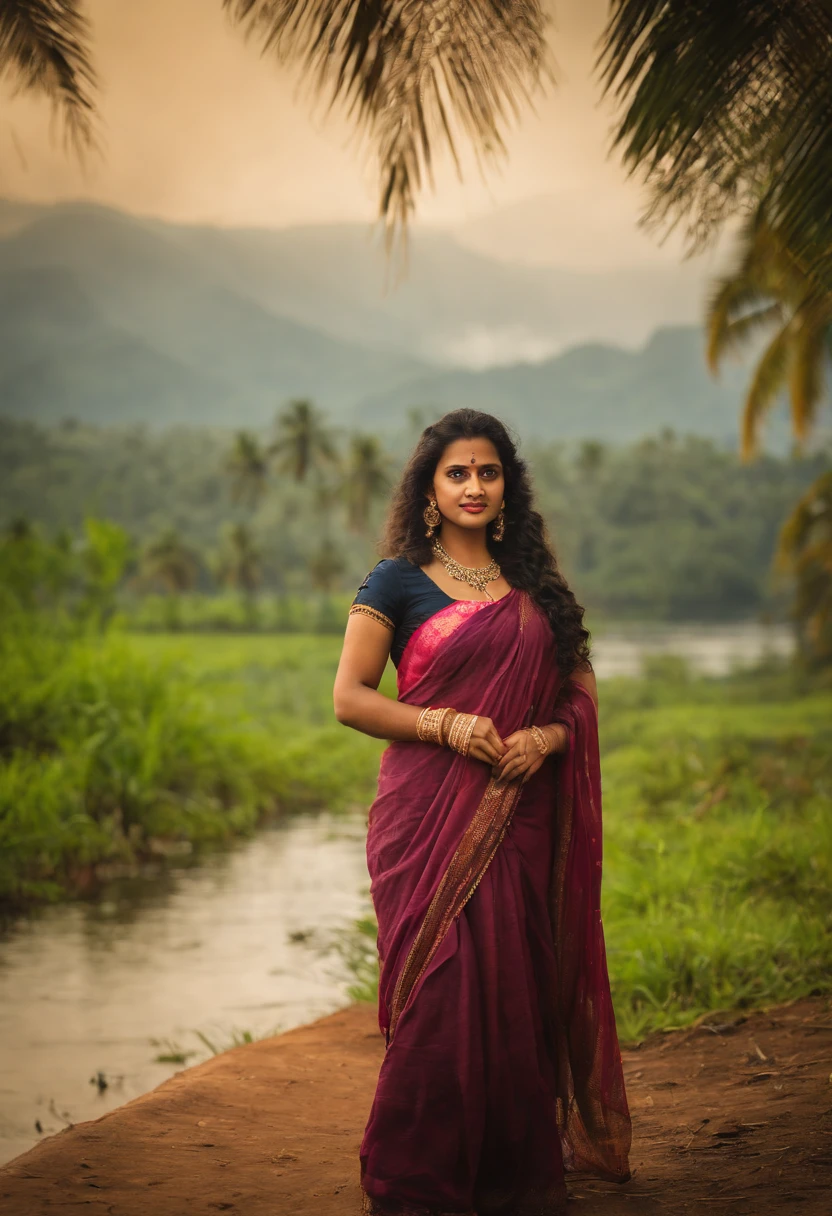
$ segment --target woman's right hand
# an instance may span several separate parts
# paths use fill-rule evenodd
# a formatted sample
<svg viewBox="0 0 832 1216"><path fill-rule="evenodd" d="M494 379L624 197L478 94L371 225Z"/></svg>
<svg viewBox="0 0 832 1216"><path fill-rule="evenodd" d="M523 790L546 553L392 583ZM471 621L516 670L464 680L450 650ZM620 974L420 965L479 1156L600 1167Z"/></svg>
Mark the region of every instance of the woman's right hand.
<svg viewBox="0 0 832 1216"><path fill-rule="evenodd" d="M468 757L476 759L492 765L496 764L507 749L489 717L478 715L472 731L468 753Z"/></svg>

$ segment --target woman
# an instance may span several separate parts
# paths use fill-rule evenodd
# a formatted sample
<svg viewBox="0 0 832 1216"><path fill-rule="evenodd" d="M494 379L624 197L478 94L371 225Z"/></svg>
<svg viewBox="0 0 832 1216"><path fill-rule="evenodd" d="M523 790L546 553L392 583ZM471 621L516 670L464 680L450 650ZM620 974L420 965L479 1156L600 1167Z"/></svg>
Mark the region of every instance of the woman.
<svg viewBox="0 0 832 1216"><path fill-rule="evenodd" d="M425 430L407 466L389 514L384 559L366 576L351 608L334 693L338 721L391 742L382 757L377 795L368 817L367 857L378 927L380 1027L387 1046L360 1152L364 1212L377 1216L551 1216L565 1204L564 1170L579 1170L618 1180L627 1179L630 1126L606 967L600 912L601 832L596 690L580 608L558 570L532 499L528 474L501 422L486 414L458 409ZM389 655L398 667L398 702L376 691Z"/></svg>

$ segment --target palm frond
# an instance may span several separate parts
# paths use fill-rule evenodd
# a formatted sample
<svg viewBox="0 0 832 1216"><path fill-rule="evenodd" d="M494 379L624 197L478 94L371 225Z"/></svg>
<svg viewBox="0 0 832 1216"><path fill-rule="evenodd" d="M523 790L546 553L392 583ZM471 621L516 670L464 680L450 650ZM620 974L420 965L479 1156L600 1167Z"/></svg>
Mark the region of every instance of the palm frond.
<svg viewBox="0 0 832 1216"><path fill-rule="evenodd" d="M755 370L748 390L741 421L741 452L744 459L748 459L754 455L757 448L759 427L765 415L772 407L787 381L791 353L792 329L787 322L775 335L764 352Z"/></svg>
<svg viewBox="0 0 832 1216"><path fill-rule="evenodd" d="M740 280L728 276L718 282L708 307L706 316L707 362L710 370L715 373L723 357L728 353L736 350L753 336L757 331L783 319L783 308L779 301L772 301L757 284Z"/></svg>
<svg viewBox="0 0 832 1216"><path fill-rule="evenodd" d="M792 430L800 445L805 441L818 412L819 407L825 396L829 337L832 324L829 308L820 311L817 307L807 307L797 314L798 325L795 329L789 378L789 391L791 411Z"/></svg>
<svg viewBox="0 0 832 1216"><path fill-rule="evenodd" d="M729 351L737 351L754 337L758 331L778 323L782 325L784 318L783 307L777 302L773 302L746 313L728 322L720 336L718 346L712 350L709 345L709 363L713 371L719 359Z"/></svg>
<svg viewBox="0 0 832 1216"><path fill-rule="evenodd" d="M445 146L459 167L458 140L463 135L481 161L503 151L502 128L550 72L545 36L547 20L539 0L338 0L222 0L231 18L261 43L264 52L306 65L318 93L344 105L374 146L379 162L380 188L379 215L384 221L389 242L404 234L420 190L431 181L435 148Z"/></svg>
<svg viewBox="0 0 832 1216"><path fill-rule="evenodd" d="M3 0L0 4L0 71L12 78L20 88L45 95L62 115L68 140L79 151L94 143L93 118L94 114L93 97L96 81L88 50L90 31L79 0Z"/></svg>
<svg viewBox="0 0 832 1216"><path fill-rule="evenodd" d="M705 0L613 0L597 63L606 91L621 107L614 140L631 172L639 174L651 186L647 222L670 226L684 222L693 247L707 239L726 217L764 200L769 220L779 229L806 274L828 290L832 287L832 135L832 4L809 0Z"/></svg>
<svg viewBox="0 0 832 1216"><path fill-rule="evenodd" d="M794 581L794 597L792 616L798 625L800 642L804 653L814 664L832 659L832 469L827 469L805 492L781 527L775 557L775 570Z"/></svg>
<svg viewBox="0 0 832 1216"><path fill-rule="evenodd" d="M733 271L715 282L706 311L707 362L711 371L715 373L723 356L750 338L756 330L782 318L784 303L797 290L790 281L794 277L794 267L778 236L768 222L761 206L743 222L736 244L737 252Z"/></svg>

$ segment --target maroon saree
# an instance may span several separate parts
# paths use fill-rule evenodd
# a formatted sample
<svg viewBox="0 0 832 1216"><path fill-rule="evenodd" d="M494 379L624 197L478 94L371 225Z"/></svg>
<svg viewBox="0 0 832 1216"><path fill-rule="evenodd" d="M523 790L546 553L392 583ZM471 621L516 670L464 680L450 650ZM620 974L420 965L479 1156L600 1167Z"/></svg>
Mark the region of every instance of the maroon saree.
<svg viewBox="0 0 832 1216"><path fill-rule="evenodd" d="M367 857L378 927L380 977L378 1014L387 1046L359 1155L365 1212L378 1215L551 1216L564 1210L566 1170L627 1179L630 1126L607 971L600 907L602 839L597 717L593 699L580 684L560 679L549 621L526 593L514 590L497 602L457 601L429 618L409 640L398 670L399 699L418 705L445 705L491 717L503 738L523 726L560 720L570 727L569 751L549 758L527 783L496 784L487 765L429 743L396 741L385 749L368 824Z"/></svg>

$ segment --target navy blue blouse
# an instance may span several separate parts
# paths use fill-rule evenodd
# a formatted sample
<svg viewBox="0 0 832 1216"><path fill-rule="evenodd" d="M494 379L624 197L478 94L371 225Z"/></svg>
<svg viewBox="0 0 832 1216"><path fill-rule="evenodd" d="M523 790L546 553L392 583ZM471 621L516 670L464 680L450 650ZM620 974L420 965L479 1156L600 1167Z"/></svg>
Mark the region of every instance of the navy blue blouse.
<svg viewBox="0 0 832 1216"><path fill-rule="evenodd" d="M402 556L380 560L362 582L354 599L351 610L364 611L392 629L391 660L398 666L408 640L419 626L438 611L456 601L448 595L417 565Z"/></svg>

